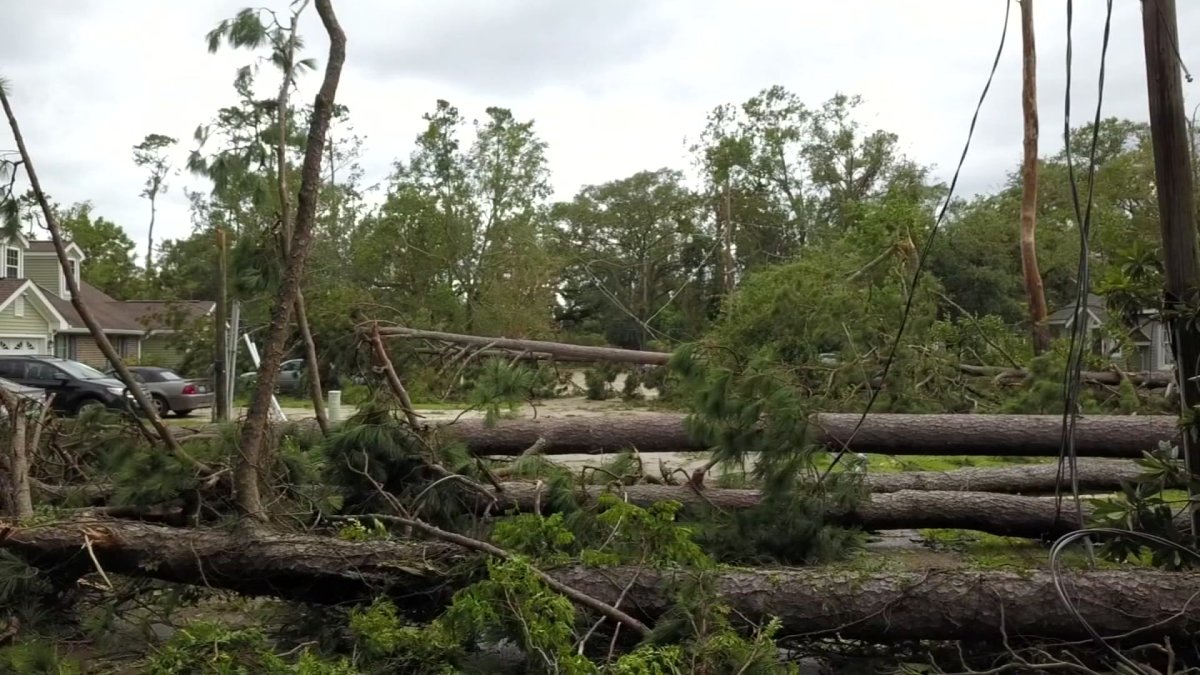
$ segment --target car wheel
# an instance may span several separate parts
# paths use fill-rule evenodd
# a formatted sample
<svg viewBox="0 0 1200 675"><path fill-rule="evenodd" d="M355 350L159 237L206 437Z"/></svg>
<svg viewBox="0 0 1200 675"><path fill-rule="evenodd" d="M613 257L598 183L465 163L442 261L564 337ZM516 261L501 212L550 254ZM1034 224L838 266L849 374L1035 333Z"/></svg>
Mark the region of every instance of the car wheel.
<svg viewBox="0 0 1200 675"><path fill-rule="evenodd" d="M188 417L195 411L191 410L179 410L175 411L175 415L179 417Z"/></svg>
<svg viewBox="0 0 1200 675"><path fill-rule="evenodd" d="M155 406L157 414L160 418L164 416L171 411L166 400L159 396L156 395L151 397Z"/></svg>
<svg viewBox="0 0 1200 675"><path fill-rule="evenodd" d="M88 398L77 403L75 410L76 415L80 415L90 410L104 407L104 403L98 399Z"/></svg>

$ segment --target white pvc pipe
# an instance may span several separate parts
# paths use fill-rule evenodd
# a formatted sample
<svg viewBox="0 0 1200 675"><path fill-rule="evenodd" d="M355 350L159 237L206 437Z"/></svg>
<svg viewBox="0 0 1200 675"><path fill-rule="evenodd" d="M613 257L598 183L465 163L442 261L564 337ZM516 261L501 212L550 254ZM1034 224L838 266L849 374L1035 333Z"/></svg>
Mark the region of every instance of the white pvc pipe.
<svg viewBox="0 0 1200 675"><path fill-rule="evenodd" d="M329 390L327 393L327 407L329 422L335 424L341 422L341 390Z"/></svg>

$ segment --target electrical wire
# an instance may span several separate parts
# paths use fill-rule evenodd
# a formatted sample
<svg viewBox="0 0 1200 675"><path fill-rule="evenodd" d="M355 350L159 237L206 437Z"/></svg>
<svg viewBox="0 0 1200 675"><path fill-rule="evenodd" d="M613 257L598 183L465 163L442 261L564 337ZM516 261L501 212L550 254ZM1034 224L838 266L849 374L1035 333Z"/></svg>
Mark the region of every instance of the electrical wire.
<svg viewBox="0 0 1200 675"><path fill-rule="evenodd" d="M1091 528L1073 531L1062 536L1051 547L1049 558L1050 570L1056 593L1060 601L1098 645L1107 651L1123 664L1137 672L1148 673L1146 667L1134 662L1108 643L1104 637L1090 625L1066 593L1061 573L1060 558L1064 550L1077 539L1089 540L1092 535L1111 535L1138 538L1148 542L1174 549L1200 562L1200 553L1176 542L1154 535L1142 532L1112 528Z"/></svg>
<svg viewBox="0 0 1200 675"><path fill-rule="evenodd" d="M1081 388L1083 360L1088 342L1088 296L1090 292L1090 241L1092 208L1094 203L1096 156L1104 93L1106 60L1111 30L1113 0L1107 0L1098 79L1097 101L1093 120L1087 179L1086 206L1081 206L1071 143L1070 113L1071 109L1073 40L1072 36L1073 14L1073 0L1066 2L1067 17L1066 72L1063 132L1069 183L1073 207L1079 230L1080 242L1075 304L1071 329L1068 363L1064 373L1063 384L1065 397L1062 432L1055 489L1056 507L1055 520L1060 519L1063 503L1062 487L1064 475L1068 470L1078 523L1084 520L1078 477L1075 441Z"/></svg>
<svg viewBox="0 0 1200 675"><path fill-rule="evenodd" d="M948 212L966 158L968 154L981 110L988 94L1001 59L1006 41L1011 10L1011 0L1005 0L1005 10L1000 39L990 71L972 116L966 140L946 196L933 225L922 247L907 295L900 322L882 371L879 386L873 387L864 410L848 438L841 442L842 446L816 483L821 484L848 451L853 440L863 425L882 390L894 362L904 330L908 322L915 299L919 281L936 236Z"/></svg>

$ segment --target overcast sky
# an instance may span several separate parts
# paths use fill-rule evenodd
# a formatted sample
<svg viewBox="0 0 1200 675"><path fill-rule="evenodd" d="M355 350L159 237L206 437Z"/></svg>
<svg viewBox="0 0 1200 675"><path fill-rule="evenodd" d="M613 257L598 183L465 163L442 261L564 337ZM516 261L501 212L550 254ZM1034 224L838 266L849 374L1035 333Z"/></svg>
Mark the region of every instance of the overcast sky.
<svg viewBox="0 0 1200 675"><path fill-rule="evenodd" d="M481 117L489 104L509 107L520 119L532 118L547 143L558 198L569 198L581 185L613 180L643 169L687 166L686 140L701 131L707 111L724 102L741 102L764 87L781 83L814 107L838 91L864 97L863 123L898 133L906 153L948 179L961 150L972 111L998 44L1005 0L840 0L333 0L348 39L348 56L338 95L366 143L364 165L369 183L384 180L394 159L406 156L436 98L447 98L469 118ZM190 2L156 0L0 0L0 76L10 80L12 100L46 188L60 203L90 200L98 213L122 225L144 251L148 205L139 196L144 175L131 161L131 147L152 131L181 138L179 164L191 146L192 130L234 99L231 84L235 69L249 60L247 53L207 54L204 33L248 4L245 0ZM1006 49L959 186L966 194L997 188L1019 160L1021 143L1019 15L1014 1ZM1145 120L1147 109L1139 0L1116 0L1104 103L1104 114ZM1065 77L1065 0L1038 0L1036 13L1043 153L1060 147ZM1072 120L1079 124L1093 115L1104 10L1103 0L1076 1ZM192 227L181 187L204 188L197 178L180 176L161 205L157 236L186 236ZM1179 1L1182 59L1200 75L1200 2ZM323 64L328 42L311 7L301 26L311 55ZM310 101L320 74L302 80L301 96ZM1184 84L1190 106L1200 101L1195 84ZM0 134L0 150L13 147L6 130ZM282 11L287 0L265 0Z"/></svg>

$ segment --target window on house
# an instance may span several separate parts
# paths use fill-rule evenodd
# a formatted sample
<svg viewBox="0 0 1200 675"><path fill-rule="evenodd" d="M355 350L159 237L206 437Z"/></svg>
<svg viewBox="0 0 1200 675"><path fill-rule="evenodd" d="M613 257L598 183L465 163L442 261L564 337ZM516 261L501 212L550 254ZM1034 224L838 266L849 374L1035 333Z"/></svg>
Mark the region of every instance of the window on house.
<svg viewBox="0 0 1200 675"><path fill-rule="evenodd" d="M18 278L21 276L20 265L20 250L15 248L9 247L5 253L5 278Z"/></svg>
<svg viewBox="0 0 1200 675"><path fill-rule="evenodd" d="M68 267L72 278L78 281L77 262L73 259L68 259Z"/></svg>

